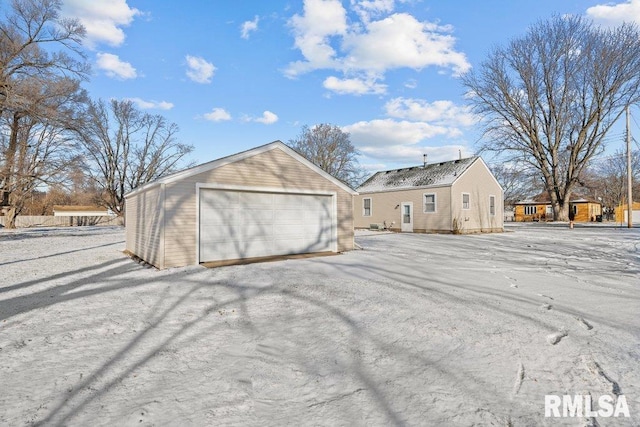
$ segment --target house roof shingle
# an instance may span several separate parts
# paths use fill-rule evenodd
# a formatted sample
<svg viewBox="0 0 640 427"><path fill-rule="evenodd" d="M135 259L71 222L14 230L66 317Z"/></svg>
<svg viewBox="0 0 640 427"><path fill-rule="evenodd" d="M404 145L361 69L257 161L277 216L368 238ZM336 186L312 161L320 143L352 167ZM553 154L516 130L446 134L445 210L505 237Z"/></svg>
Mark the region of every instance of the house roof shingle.
<svg viewBox="0 0 640 427"><path fill-rule="evenodd" d="M444 162L428 164L425 166L417 166L378 172L372 176L356 190L360 193L368 193L386 191L391 191L433 186L448 186L453 184L455 180L480 157L472 157Z"/></svg>

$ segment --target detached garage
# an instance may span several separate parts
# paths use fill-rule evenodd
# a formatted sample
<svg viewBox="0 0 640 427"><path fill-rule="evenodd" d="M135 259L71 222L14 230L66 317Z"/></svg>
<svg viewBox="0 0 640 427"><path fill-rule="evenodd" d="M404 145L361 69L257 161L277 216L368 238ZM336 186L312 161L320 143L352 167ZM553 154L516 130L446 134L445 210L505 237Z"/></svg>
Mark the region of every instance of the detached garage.
<svg viewBox="0 0 640 427"><path fill-rule="evenodd" d="M346 251L353 249L352 196L357 194L344 183L329 175L280 141L272 143L185 170L140 187L126 196L126 247L128 252L160 268L166 268L205 263L231 263L242 260L284 255Z"/></svg>

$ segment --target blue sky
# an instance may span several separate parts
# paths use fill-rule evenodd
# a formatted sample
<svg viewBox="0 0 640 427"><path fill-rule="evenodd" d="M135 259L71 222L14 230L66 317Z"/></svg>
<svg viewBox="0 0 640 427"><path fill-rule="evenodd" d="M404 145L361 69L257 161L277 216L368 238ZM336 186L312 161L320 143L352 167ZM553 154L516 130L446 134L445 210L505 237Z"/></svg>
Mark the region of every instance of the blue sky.
<svg viewBox="0 0 640 427"><path fill-rule="evenodd" d="M640 23L640 0L609 2L602 0L457 0L218 0L214 1L104 0L64 0L63 15L79 18L88 30L85 44L94 72L86 87L93 98L131 99L144 111L162 115L180 126L179 139L196 147L191 160L202 163L276 140L287 142L300 134L302 126L329 122L350 133L351 140L361 153L360 163L371 171L420 164L424 152L435 162L473 154L481 131L466 106L459 75L480 64L490 49L526 32L529 25L556 14L580 14L608 26L629 18Z"/></svg>

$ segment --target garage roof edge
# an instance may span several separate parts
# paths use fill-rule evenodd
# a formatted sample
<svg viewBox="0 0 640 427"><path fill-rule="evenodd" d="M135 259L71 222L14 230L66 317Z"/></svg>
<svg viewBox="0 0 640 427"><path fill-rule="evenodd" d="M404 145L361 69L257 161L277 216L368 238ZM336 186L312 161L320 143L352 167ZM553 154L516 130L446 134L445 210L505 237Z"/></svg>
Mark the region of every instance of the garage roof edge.
<svg viewBox="0 0 640 427"><path fill-rule="evenodd" d="M299 153L279 140L261 146L195 166L175 173L146 184L133 190L125 195L125 199L148 190L162 184L166 184L174 182L214 169L233 163L240 161L253 156L276 149L280 149L292 157L344 190L353 195L359 194L343 182L328 173L316 165L311 162Z"/></svg>

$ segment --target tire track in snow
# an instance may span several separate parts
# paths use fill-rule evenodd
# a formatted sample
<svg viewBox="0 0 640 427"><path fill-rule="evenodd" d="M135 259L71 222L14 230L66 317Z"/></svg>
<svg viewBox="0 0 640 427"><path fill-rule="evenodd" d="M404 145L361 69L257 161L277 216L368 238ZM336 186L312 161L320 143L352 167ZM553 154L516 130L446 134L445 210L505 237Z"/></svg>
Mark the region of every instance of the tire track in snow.
<svg viewBox="0 0 640 427"><path fill-rule="evenodd" d="M520 360L518 367L516 378L513 389L513 394L516 395L518 394L525 377L525 369L523 364Z"/></svg>

